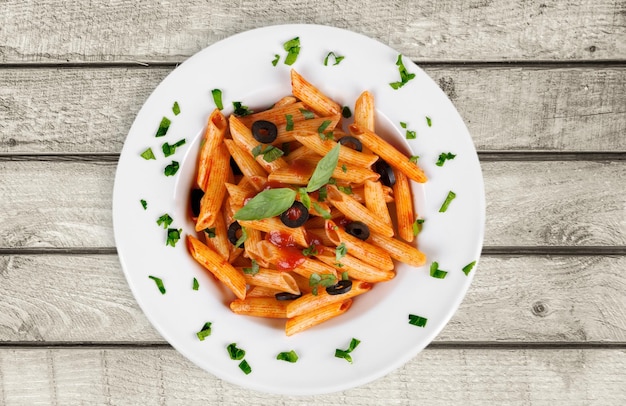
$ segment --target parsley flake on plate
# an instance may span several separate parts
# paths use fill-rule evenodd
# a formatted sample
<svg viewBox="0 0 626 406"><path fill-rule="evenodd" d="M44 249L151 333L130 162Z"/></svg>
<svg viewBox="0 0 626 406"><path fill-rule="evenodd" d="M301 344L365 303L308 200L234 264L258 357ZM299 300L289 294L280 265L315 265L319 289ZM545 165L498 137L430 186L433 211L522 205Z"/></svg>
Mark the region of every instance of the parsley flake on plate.
<svg viewBox="0 0 626 406"><path fill-rule="evenodd" d="M155 137L161 137L166 135L169 129L171 122L171 120L164 116L161 121L159 125L158 129L155 135Z"/></svg>
<svg viewBox="0 0 626 406"><path fill-rule="evenodd" d="M214 89L210 92L212 93L212 97L216 106L219 110L223 110L222 93L223 92L219 89Z"/></svg>
<svg viewBox="0 0 626 406"><path fill-rule="evenodd" d="M177 242L180 240L180 236L182 231L182 229L173 229L171 228L167 230L167 235L166 246L170 246L175 247Z"/></svg>
<svg viewBox="0 0 626 406"><path fill-rule="evenodd" d="M172 163L166 166L164 170L165 177L166 176L172 176L176 174L179 169L179 163L176 161L172 161Z"/></svg>
<svg viewBox="0 0 626 406"><path fill-rule="evenodd" d="M180 108L180 107L177 101L175 101L172 108L172 111L175 116L179 115L181 111Z"/></svg>
<svg viewBox="0 0 626 406"><path fill-rule="evenodd" d="M400 81L396 82L389 83L392 88L396 90L400 88L410 81L410 80L414 79L416 75L413 73L409 73L403 63L402 59L402 55L400 54L397 59L396 64L398 66L398 70L400 74Z"/></svg>
<svg viewBox="0 0 626 406"><path fill-rule="evenodd" d="M187 140L183 139L182 139L173 144L170 144L166 142L162 145L162 150L163 152L165 157L168 157L174 154L177 148L185 144Z"/></svg>
<svg viewBox="0 0 626 406"><path fill-rule="evenodd" d="M199 289L199 284L198 280L194 277L193 280L192 288L195 292L196 291Z"/></svg>
<svg viewBox="0 0 626 406"><path fill-rule="evenodd" d="M412 314L409 314L408 317L409 321L408 323L415 326L420 327L425 327L427 323L427 318L426 318Z"/></svg>
<svg viewBox="0 0 626 406"><path fill-rule="evenodd" d="M145 159L146 160L156 160L156 158L151 148L146 149L142 154L141 152L141 157Z"/></svg>
<svg viewBox="0 0 626 406"><path fill-rule="evenodd" d="M241 370L247 375L251 373L252 371L251 367L250 366L246 360L242 360L238 365Z"/></svg>
<svg viewBox="0 0 626 406"><path fill-rule="evenodd" d="M350 354L360 343L360 340L353 338L352 339L349 345L348 349L344 350L338 349L335 350L335 357L344 359L350 363L353 363L352 358Z"/></svg>
<svg viewBox="0 0 626 406"><path fill-rule="evenodd" d="M332 66L338 65L345 57L336 55L334 52L329 52L324 59L324 66L328 66L329 59L332 58L334 59L334 63L332 63Z"/></svg>
<svg viewBox="0 0 626 406"><path fill-rule="evenodd" d="M449 206L452 201L456 196L456 195L454 192L450 191L449 192L439 211L440 212L446 212Z"/></svg>
<svg viewBox="0 0 626 406"><path fill-rule="evenodd" d="M147 210L147 201L143 199L141 199L140 202L144 210Z"/></svg>
<svg viewBox="0 0 626 406"><path fill-rule="evenodd" d="M430 267L430 276L439 279L443 279L447 276L448 272L443 270L439 269L439 265L438 262L433 262Z"/></svg>
<svg viewBox="0 0 626 406"><path fill-rule="evenodd" d="M444 164L446 160L451 160L455 158L457 156L456 155L449 152L447 153L442 153L440 154L437 162L436 161L436 165L442 167Z"/></svg>
<svg viewBox="0 0 626 406"><path fill-rule="evenodd" d="M206 322L201 329L201 330L196 333L197 336L200 341L204 341L206 337L210 336L211 334L211 327L212 323L210 322Z"/></svg>
<svg viewBox="0 0 626 406"><path fill-rule="evenodd" d="M165 294L166 292L162 279L159 278L151 275L150 274L149 278L152 279L155 283L161 294Z"/></svg>
<svg viewBox="0 0 626 406"><path fill-rule="evenodd" d="M163 228L166 229L172 224L173 220L170 215L166 213L158 218L157 221L156 221L159 226L163 225Z"/></svg>
<svg viewBox="0 0 626 406"><path fill-rule="evenodd" d="M467 276L468 276L471 271L474 267L476 263L476 261L474 261L470 263L469 264L462 268L463 273Z"/></svg>
<svg viewBox="0 0 626 406"><path fill-rule="evenodd" d="M232 343L227 346L227 350L231 360L241 360L244 358L245 354L245 350L241 349L237 347L236 343Z"/></svg>
<svg viewBox="0 0 626 406"><path fill-rule="evenodd" d="M300 52L300 42L299 37L297 37L285 42L283 45L284 50L288 52L288 53L285 59L284 64L291 65L296 62L297 59Z"/></svg>
<svg viewBox="0 0 626 406"><path fill-rule="evenodd" d="M297 353L293 350L286 352L281 352L277 355L276 359L293 363L297 362L298 358L298 357Z"/></svg>

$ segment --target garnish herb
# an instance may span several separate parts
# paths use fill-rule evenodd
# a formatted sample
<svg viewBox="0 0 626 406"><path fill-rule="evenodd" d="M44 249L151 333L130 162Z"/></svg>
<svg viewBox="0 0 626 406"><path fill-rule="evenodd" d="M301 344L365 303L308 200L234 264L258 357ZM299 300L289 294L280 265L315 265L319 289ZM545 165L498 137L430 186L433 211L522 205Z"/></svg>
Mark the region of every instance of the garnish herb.
<svg viewBox="0 0 626 406"><path fill-rule="evenodd" d="M311 244L310 246L302 250L302 254L305 256L313 256L318 254L318 252L315 244Z"/></svg>
<svg viewBox="0 0 626 406"><path fill-rule="evenodd" d="M451 202L456 196L456 195L454 192L450 191L449 192L439 211L440 212L446 212L447 209Z"/></svg>
<svg viewBox="0 0 626 406"><path fill-rule="evenodd" d="M350 118L352 115L350 108L347 106L343 106L342 111L342 116L345 118Z"/></svg>
<svg viewBox="0 0 626 406"><path fill-rule="evenodd" d="M277 53L276 55L275 53L274 58L272 61L272 65L275 66L276 66L279 61L280 57Z"/></svg>
<svg viewBox="0 0 626 406"><path fill-rule="evenodd" d="M235 248L238 248L244 244L248 237L247 232L245 227L242 227L241 230L241 235L237 241L236 240Z"/></svg>
<svg viewBox="0 0 626 406"><path fill-rule="evenodd" d="M469 264L462 268L462 270L466 276L469 275L469 274L475 265L476 263L476 261L474 261L470 263Z"/></svg>
<svg viewBox="0 0 626 406"><path fill-rule="evenodd" d="M323 208L323 207L316 202L312 202L312 204L316 212L320 214L324 219L331 219L331 213Z"/></svg>
<svg viewBox="0 0 626 406"><path fill-rule="evenodd" d="M334 140L334 135L333 131L330 131L326 133L319 133L320 138L325 141L328 140Z"/></svg>
<svg viewBox="0 0 626 406"><path fill-rule="evenodd" d="M165 136L168 131L171 121L167 117L163 117L161 121L158 129L155 135L155 137L160 137Z"/></svg>
<svg viewBox="0 0 626 406"><path fill-rule="evenodd" d="M205 338L211 335L211 322L206 322L200 331L196 333L197 336L200 341L204 341Z"/></svg>
<svg viewBox="0 0 626 406"><path fill-rule="evenodd" d="M342 164L341 168L342 172L347 173L347 166L344 164Z"/></svg>
<svg viewBox="0 0 626 406"><path fill-rule="evenodd" d="M322 186L318 191L319 197L318 195L318 200L319 202L323 202L326 200L327 196L327 190L326 186Z"/></svg>
<svg viewBox="0 0 626 406"><path fill-rule="evenodd" d="M277 355L276 359L293 363L297 362L298 358L298 356L294 350L292 350L288 352L282 352Z"/></svg>
<svg viewBox="0 0 626 406"><path fill-rule="evenodd" d="M180 107L177 101L175 101L172 108L173 114L176 116L180 114Z"/></svg>
<svg viewBox="0 0 626 406"><path fill-rule="evenodd" d="M432 127L432 121L430 117L428 116L426 116L426 120L428 127Z"/></svg>
<svg viewBox="0 0 626 406"><path fill-rule="evenodd" d="M412 227L413 235L416 236L421 232L422 228L422 224L424 223L424 219L417 219L412 223Z"/></svg>
<svg viewBox="0 0 626 406"><path fill-rule="evenodd" d="M299 109L299 110L306 120L310 119L314 119L315 117L314 113L306 109L301 109L303 108Z"/></svg>
<svg viewBox="0 0 626 406"><path fill-rule="evenodd" d="M259 265L256 260L252 259L251 262L251 267L244 267L243 269L244 274L255 275L259 272Z"/></svg>
<svg viewBox="0 0 626 406"><path fill-rule="evenodd" d="M330 120L324 120L320 126L319 126L317 131L319 135L323 134L324 130L333 122Z"/></svg>
<svg viewBox="0 0 626 406"><path fill-rule="evenodd" d="M147 201L143 199L141 199L140 202L144 210L148 209L147 208Z"/></svg>
<svg viewBox="0 0 626 406"><path fill-rule="evenodd" d="M237 220L259 220L276 216L289 209L295 200L296 195L296 191L288 188L278 188L274 189L264 190L248 201L248 203L235 213L234 218Z"/></svg>
<svg viewBox="0 0 626 406"><path fill-rule="evenodd" d="M431 264L430 271L430 276L439 279L444 279L446 276L448 272L443 270L439 269L439 265L436 261Z"/></svg>
<svg viewBox="0 0 626 406"><path fill-rule="evenodd" d="M347 248L345 244L343 242L337 246L335 251L336 257L336 261L338 262L344 257L347 255Z"/></svg>
<svg viewBox="0 0 626 406"><path fill-rule="evenodd" d="M222 91L219 89L213 89L211 92L215 104L218 109L221 110L223 109L222 95Z"/></svg>
<svg viewBox="0 0 626 406"><path fill-rule="evenodd" d="M299 187L298 192L300 198L300 202L305 206L307 210L310 210L311 204L311 200L305 188L300 188Z"/></svg>
<svg viewBox="0 0 626 406"><path fill-rule="evenodd" d="M179 163L176 161L172 161L172 163L171 164L166 166L164 170L165 177L166 176L172 176L176 174L179 168Z"/></svg>
<svg viewBox="0 0 626 406"><path fill-rule="evenodd" d="M331 286L336 284L337 280L336 276L332 274L322 274L312 273L309 279L309 284L312 288L312 295L318 295L318 286L327 287Z"/></svg>
<svg viewBox="0 0 626 406"><path fill-rule="evenodd" d="M263 160L269 163L274 161L280 157L284 154L282 150L272 145L268 145L264 150L263 145L259 144L251 150L252 153L255 158L260 155L263 155Z"/></svg>
<svg viewBox="0 0 626 406"><path fill-rule="evenodd" d="M252 371L251 367L250 366L246 360L242 360L238 365L241 370L247 375L251 373Z"/></svg>
<svg viewBox="0 0 626 406"><path fill-rule="evenodd" d="M145 160L149 160L153 159L156 160L156 158L151 148L149 148L144 151L144 152L141 153L141 157L145 159Z"/></svg>
<svg viewBox="0 0 626 406"><path fill-rule="evenodd" d="M419 156L417 155L412 155L411 157L410 155L409 162L411 162L417 164L418 160L419 160Z"/></svg>
<svg viewBox="0 0 626 406"><path fill-rule="evenodd" d="M193 283L192 288L195 292L196 291L199 289L199 284L198 280L194 277L193 279Z"/></svg>
<svg viewBox="0 0 626 406"><path fill-rule="evenodd" d="M162 281L163 280L159 278L151 275L148 277L153 280L158 288L161 294L165 294L166 292L166 290Z"/></svg>
<svg viewBox="0 0 626 406"><path fill-rule="evenodd" d="M447 153L442 153L440 154L437 162L436 161L436 165L442 167L444 164L446 160L451 160L455 158L457 156L456 155L449 152Z"/></svg>
<svg viewBox="0 0 626 406"><path fill-rule="evenodd" d="M166 213L167 214L165 214L161 216L157 219L157 223L159 226L163 225L163 228L166 229L172 224L173 220L170 215Z"/></svg>
<svg viewBox="0 0 626 406"><path fill-rule="evenodd" d="M425 327L427 323L427 318L426 318L412 314L408 314L409 324L419 327Z"/></svg>
<svg viewBox="0 0 626 406"><path fill-rule="evenodd" d="M208 237L211 238L215 238L216 236L215 229L214 227L212 228L207 228L204 230Z"/></svg>
<svg viewBox="0 0 626 406"><path fill-rule="evenodd" d="M353 194L353 192L351 186L337 186L338 190L339 190L344 193L349 195Z"/></svg>
<svg viewBox="0 0 626 406"><path fill-rule="evenodd" d="M232 103L234 107L234 114L239 117L249 115L253 113L247 106L242 105L242 103L237 101L232 102Z"/></svg>
<svg viewBox="0 0 626 406"><path fill-rule="evenodd" d="M288 52L284 62L287 65L291 65L296 62L298 56L300 51L300 41L298 36L288 41L283 44L284 50Z"/></svg>
<svg viewBox="0 0 626 406"><path fill-rule="evenodd" d="M336 166L338 161L340 148L340 144L337 144L330 150L328 154L319 161L312 175L306 188L307 192L312 192L319 189L329 181Z"/></svg>
<svg viewBox="0 0 626 406"><path fill-rule="evenodd" d="M411 80L415 78L416 75L413 73L408 73L402 61L402 55L400 54L397 59L396 66L397 64L400 75L400 82L394 82L390 83L391 87L396 90L403 86Z"/></svg>
<svg viewBox="0 0 626 406"><path fill-rule="evenodd" d="M352 358L349 354L360 344L360 340L353 338L352 339L349 346L347 350L336 349L335 353L335 357L344 359L350 363L352 363Z"/></svg>
<svg viewBox="0 0 626 406"><path fill-rule="evenodd" d="M237 348L236 343L232 343L227 346L227 350L231 359L234 360L240 360L244 358L245 354L245 350Z"/></svg>
<svg viewBox="0 0 626 406"><path fill-rule="evenodd" d="M403 122L400 122L400 126L404 129L406 129L405 138L408 139L415 139L416 137L416 131L410 130L407 129L407 123Z"/></svg>
<svg viewBox="0 0 626 406"><path fill-rule="evenodd" d="M166 142L162 145L162 150L164 154L165 157L168 157L174 154L177 148L185 144L187 140L183 139L182 139L180 140L174 144L170 144Z"/></svg>
<svg viewBox="0 0 626 406"><path fill-rule="evenodd" d="M338 56L333 52L329 52L326 56L324 60L324 66L328 66L329 58L334 58L334 62L332 65L334 66L339 64L345 57L343 56Z"/></svg>
<svg viewBox="0 0 626 406"><path fill-rule="evenodd" d="M286 131L292 131L294 127L293 117L291 114L287 114L285 115L286 121Z"/></svg>
<svg viewBox="0 0 626 406"><path fill-rule="evenodd" d="M173 247L175 247L176 243L180 240L180 235L182 231L182 229L173 229L171 228L167 230L167 237L166 246L169 245Z"/></svg>
<svg viewBox="0 0 626 406"><path fill-rule="evenodd" d="M348 271L344 271L343 273L342 271L342 280L349 280L349 276Z"/></svg>
<svg viewBox="0 0 626 406"><path fill-rule="evenodd" d="M404 122L400 122L400 126L404 129L408 128L407 127L407 124Z"/></svg>

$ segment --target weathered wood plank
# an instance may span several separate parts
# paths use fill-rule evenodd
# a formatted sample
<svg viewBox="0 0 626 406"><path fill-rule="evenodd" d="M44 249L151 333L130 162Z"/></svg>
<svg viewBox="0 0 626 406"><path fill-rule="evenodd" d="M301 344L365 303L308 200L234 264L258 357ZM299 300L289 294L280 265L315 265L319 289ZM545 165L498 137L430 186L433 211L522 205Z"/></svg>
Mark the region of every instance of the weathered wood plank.
<svg viewBox="0 0 626 406"><path fill-rule="evenodd" d="M487 204L485 246L626 246L626 218L625 213L626 161L603 162L570 161L540 162L486 162L482 164ZM113 247L111 200L115 171L115 162L101 162L0 161L0 212L5 214L0 226L0 248L67 247Z"/></svg>
<svg viewBox="0 0 626 406"><path fill-rule="evenodd" d="M465 120L478 150L485 151L626 151L626 70L617 68L569 68L563 69L507 68L425 67L427 71L450 97ZM144 101L161 80L170 72L170 68L97 68L89 69L0 69L0 153L119 153L131 124Z"/></svg>
<svg viewBox="0 0 626 406"><path fill-rule="evenodd" d="M396 0L381 2L374 0L352 0L340 2L324 0L313 3L302 1L241 1L236 3L190 0L185 5L148 1L137 7L130 3L44 1L28 2L11 0L3 2L3 12L0 16L0 62L45 62L180 61L214 42L239 32L263 26L290 23L314 23L346 28L367 35L391 46L413 59L447 61L519 60L594 60L626 58L625 32L626 20L623 3L610 0L597 0L546 2L536 0L521 2L471 0L464 2L449 0L436 2Z"/></svg>
<svg viewBox="0 0 626 406"><path fill-rule="evenodd" d="M484 349L454 350L427 349L405 365L387 376L360 387L334 394L300 397L279 396L250 391L220 380L198 368L171 349L10 349L0 349L0 374L3 378L2 393L4 406L43 404L51 405L94 404L135 405L140 404L256 405L279 404L301 405L320 404L338 406L372 404L399 405L447 405L454 404L473 405L496 404L519 405L618 405L626 403L626 350L488 350Z"/></svg>
<svg viewBox="0 0 626 406"><path fill-rule="evenodd" d="M471 288L457 313L437 338L435 342L474 342L545 343L626 342L626 274L626 257L483 256ZM36 342L163 343L163 339L151 326L132 296L120 267L117 256L0 255L0 277L3 299L0 303L0 342Z"/></svg>

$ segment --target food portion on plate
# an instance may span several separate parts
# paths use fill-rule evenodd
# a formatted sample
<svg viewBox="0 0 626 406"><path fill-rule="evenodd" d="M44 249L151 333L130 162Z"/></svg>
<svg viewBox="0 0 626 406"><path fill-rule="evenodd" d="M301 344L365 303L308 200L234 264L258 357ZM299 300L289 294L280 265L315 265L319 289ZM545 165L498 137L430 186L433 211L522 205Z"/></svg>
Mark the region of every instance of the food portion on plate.
<svg viewBox="0 0 626 406"><path fill-rule="evenodd" d="M240 103L228 118L220 110L220 93L216 88L213 94L217 107L210 115L200 148L190 210L197 234L186 236L188 250L195 260L232 291L235 299L230 301L230 310L241 315L285 319L285 334L290 336L345 313L350 307L353 299L371 290L373 284L387 281L395 277L394 260L416 267L424 265L427 257L414 245L422 221L414 207L410 181L425 183L427 178L417 162L417 157L405 155L376 133L374 100L371 92L365 91L355 100L353 123L343 128L344 120L352 115L351 109L334 101L292 69L291 74L292 95L286 95L266 111L252 112Z"/></svg>

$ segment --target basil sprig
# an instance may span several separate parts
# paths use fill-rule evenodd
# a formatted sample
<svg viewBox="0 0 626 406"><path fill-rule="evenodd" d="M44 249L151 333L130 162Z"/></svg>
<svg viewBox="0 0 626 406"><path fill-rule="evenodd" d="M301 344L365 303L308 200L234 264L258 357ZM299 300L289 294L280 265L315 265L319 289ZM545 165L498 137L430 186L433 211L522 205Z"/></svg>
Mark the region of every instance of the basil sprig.
<svg viewBox="0 0 626 406"><path fill-rule="evenodd" d="M296 195L296 191L288 188L277 188L263 191L258 194L239 210L234 214L234 219L239 220L259 220L272 217L279 215L291 207L295 200Z"/></svg>
<svg viewBox="0 0 626 406"><path fill-rule="evenodd" d="M340 144L338 144L330 150L328 154L319 161L312 175L306 188L307 192L314 192L326 184L331 177L337 165L338 159L339 158Z"/></svg>

